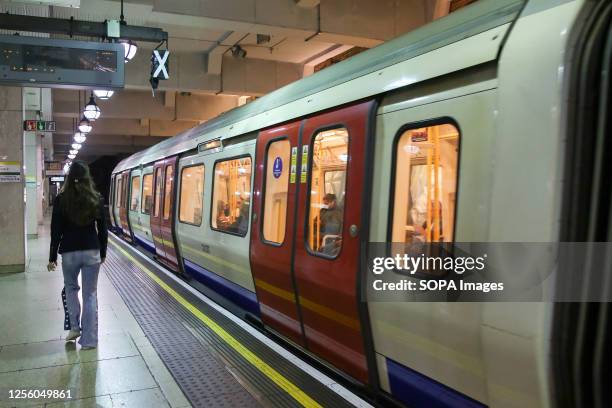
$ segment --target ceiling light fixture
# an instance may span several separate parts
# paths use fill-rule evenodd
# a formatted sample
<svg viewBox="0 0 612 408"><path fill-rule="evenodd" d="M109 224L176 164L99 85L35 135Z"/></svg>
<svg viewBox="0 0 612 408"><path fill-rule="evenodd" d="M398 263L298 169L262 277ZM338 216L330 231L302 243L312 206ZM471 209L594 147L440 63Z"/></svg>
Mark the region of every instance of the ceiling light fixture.
<svg viewBox="0 0 612 408"><path fill-rule="evenodd" d="M74 154L69 154L67 157L70 159L73 159L77 156Z"/></svg>
<svg viewBox="0 0 612 408"><path fill-rule="evenodd" d="M85 142L86 141L86 137L83 133L79 132L76 132L74 136L74 141L77 143L81 144Z"/></svg>
<svg viewBox="0 0 612 408"><path fill-rule="evenodd" d="M82 146L81 144L77 143L72 143L72 146L71 144L72 149L76 150L80 150Z"/></svg>
<svg viewBox="0 0 612 408"><path fill-rule="evenodd" d="M94 96L92 91L89 102L87 104L84 108L83 114L88 120L93 121L97 120L100 116L101 112L100 109L96 103L94 99Z"/></svg>
<svg viewBox="0 0 612 408"><path fill-rule="evenodd" d="M91 132L92 128L91 123L87 118L83 117L82 117L79 123L78 128L81 133L86 134L90 132Z"/></svg>
<svg viewBox="0 0 612 408"><path fill-rule="evenodd" d="M75 149L71 150L70 149L69 154L74 154L75 156L78 152L78 150L73 150Z"/></svg>
<svg viewBox="0 0 612 408"><path fill-rule="evenodd" d="M114 92L113 90L95 90L93 91L95 95L95 96L102 100L107 100L109 99L113 96Z"/></svg>
<svg viewBox="0 0 612 408"><path fill-rule="evenodd" d="M124 59L126 63L133 59L136 53L138 48L136 44L136 43L129 39L120 39L118 42L122 44L124 48Z"/></svg>
<svg viewBox="0 0 612 408"><path fill-rule="evenodd" d="M119 39L118 42L122 44L124 48L124 58L126 63L130 61L135 55L137 50L137 46L134 42L129 39ZM120 24L122 27L128 23L125 21L124 10L124 4L123 0L121 0Z"/></svg>

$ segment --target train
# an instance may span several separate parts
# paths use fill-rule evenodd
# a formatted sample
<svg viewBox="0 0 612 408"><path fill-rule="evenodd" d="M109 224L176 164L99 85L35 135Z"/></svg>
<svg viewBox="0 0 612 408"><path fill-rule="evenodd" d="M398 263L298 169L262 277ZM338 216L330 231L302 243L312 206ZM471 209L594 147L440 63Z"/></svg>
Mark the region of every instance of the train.
<svg viewBox="0 0 612 408"><path fill-rule="evenodd" d="M529 407L573 405L597 406L597 390L606 388L591 371L593 355L579 351L594 329L579 322L589 313L580 304L562 305L550 302L368 302L361 297L368 244L392 242L539 242L606 241L604 231L588 227L601 224L603 212L592 212L593 205L609 205L609 169L610 141L601 136L610 119L604 71L610 67L610 2L589 0L481 0L429 24L284 87L122 160L112 172L110 200L111 226L124 239L145 249L167 268L227 303L242 318L259 322L265 330L386 401L418 407Z"/></svg>

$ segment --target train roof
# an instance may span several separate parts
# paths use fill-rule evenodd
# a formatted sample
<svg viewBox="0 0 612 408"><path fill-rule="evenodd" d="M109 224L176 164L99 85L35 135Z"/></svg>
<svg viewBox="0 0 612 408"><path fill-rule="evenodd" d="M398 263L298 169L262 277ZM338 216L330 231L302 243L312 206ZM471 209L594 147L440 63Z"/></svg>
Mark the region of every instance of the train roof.
<svg viewBox="0 0 612 408"><path fill-rule="evenodd" d="M315 74L285 86L247 104L224 113L215 118L137 153L121 161L115 169L114 173L135 167L196 148L198 144L206 140L235 136L283 122L331 107L323 104L313 104L292 114L286 111L257 122L257 127L241 126L232 132L224 132L222 136L216 131L232 129L234 125L270 112L357 79L363 78L367 80L368 75L423 55L451 44L456 43L497 27L502 26L515 20L526 0L482 0L471 5L355 56L347 60L329 67ZM487 53L486 58L466 58L462 65L441 73L446 73L496 58L505 31L499 34L493 50L491 46L478 52ZM356 87L352 100L356 100L386 92L417 82L415 76L414 81L396 81L365 93ZM447 59L460 57L445 55Z"/></svg>

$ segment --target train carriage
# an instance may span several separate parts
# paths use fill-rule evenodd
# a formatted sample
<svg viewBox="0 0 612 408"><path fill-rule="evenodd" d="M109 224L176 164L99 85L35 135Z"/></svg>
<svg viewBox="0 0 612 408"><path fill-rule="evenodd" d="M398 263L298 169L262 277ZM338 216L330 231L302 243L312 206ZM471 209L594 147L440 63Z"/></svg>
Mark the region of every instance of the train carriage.
<svg viewBox="0 0 612 408"><path fill-rule="evenodd" d="M568 90L561 81L574 66L571 56L586 46L579 35L602 28L584 16L602 15L605 2L577 1L482 0L451 15L281 89L123 160L112 172L112 223L122 234L152 252L165 266L231 305L243 317L259 320L266 329L305 351L348 378L383 396L414 406L544 406L552 404L551 356L553 305L544 303L475 303L366 302L358 295L365 280L365 249L370 242L536 242L560 241L566 120Z"/></svg>

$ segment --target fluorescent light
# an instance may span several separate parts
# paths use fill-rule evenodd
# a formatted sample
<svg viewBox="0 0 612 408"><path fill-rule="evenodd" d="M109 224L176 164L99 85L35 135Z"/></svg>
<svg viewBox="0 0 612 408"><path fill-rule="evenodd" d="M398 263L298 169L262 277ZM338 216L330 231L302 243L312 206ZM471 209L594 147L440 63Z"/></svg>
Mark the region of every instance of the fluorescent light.
<svg viewBox="0 0 612 408"><path fill-rule="evenodd" d="M93 91L95 95L95 96L102 100L107 100L111 98L113 96L114 92L115 91L109 90L95 90Z"/></svg>

